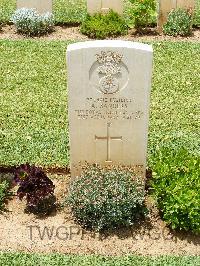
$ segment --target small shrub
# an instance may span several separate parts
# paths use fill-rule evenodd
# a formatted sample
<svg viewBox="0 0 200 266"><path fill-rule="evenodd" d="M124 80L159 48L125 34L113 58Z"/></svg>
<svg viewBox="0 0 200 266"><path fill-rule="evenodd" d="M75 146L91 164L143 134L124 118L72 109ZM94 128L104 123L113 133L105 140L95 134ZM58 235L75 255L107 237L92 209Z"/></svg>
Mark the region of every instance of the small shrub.
<svg viewBox="0 0 200 266"><path fill-rule="evenodd" d="M16 8L16 0L0 0L0 23L6 24L9 23L10 19L11 16Z"/></svg>
<svg viewBox="0 0 200 266"><path fill-rule="evenodd" d="M66 202L70 207L74 216L79 223L85 227L99 231L100 230L123 226L128 226L133 224L141 215L145 213L146 209L144 206L144 184L140 181L134 178L134 172L130 170L125 170L117 168L104 169L98 166L87 166L82 175L74 180L70 187L68 199L67 197Z"/></svg>
<svg viewBox="0 0 200 266"><path fill-rule="evenodd" d="M200 162L200 158L196 156L189 154L187 150L181 149L178 151L172 151L168 148L163 148L157 156L158 160L154 166L153 181L152 185L153 187L154 193L157 199L158 205L163 215L163 218L173 229L190 230L197 233L200 233L200 167L199 169Z"/></svg>
<svg viewBox="0 0 200 266"><path fill-rule="evenodd" d="M138 0L129 0L132 4L133 5L129 8L130 18L133 20L134 26L137 29L141 28L146 27L154 20L153 17L155 17L156 11L156 1L154 0L142 0L144 1Z"/></svg>
<svg viewBox="0 0 200 266"><path fill-rule="evenodd" d="M200 0L198 6L197 4L194 12L193 22L193 26L198 27L200 27Z"/></svg>
<svg viewBox="0 0 200 266"><path fill-rule="evenodd" d="M15 182L20 185L19 186L17 193L18 196L21 201L24 197L26 197L27 203L27 208L30 210L38 212L45 212L52 208L55 202L54 190L55 186L54 187L53 183L47 176L40 168L33 166L28 165L30 164L26 164L19 166L16 170L14 178Z"/></svg>
<svg viewBox="0 0 200 266"><path fill-rule="evenodd" d="M0 211L3 211L5 208L4 203L5 205L5 199L10 195L9 191L9 187L10 185L8 181L7 180L3 180L5 181L0 182Z"/></svg>
<svg viewBox="0 0 200 266"><path fill-rule="evenodd" d="M128 27L126 24L124 19L119 15L111 10L109 13L105 14L98 13L93 16L89 15L87 15L81 26L81 32L86 35L92 38L103 39L107 37L114 37L119 35L123 35L127 34Z"/></svg>
<svg viewBox="0 0 200 266"><path fill-rule="evenodd" d="M186 10L182 9L178 8L180 9L175 9L170 12L168 16L167 22L164 24L163 28L163 32L165 35L176 36L180 35L181 36L186 36L191 35L192 31L192 15Z"/></svg>
<svg viewBox="0 0 200 266"><path fill-rule="evenodd" d="M54 26L54 18L53 14L49 13L48 12L42 15L39 15L35 9L32 9L23 8L16 10L16 12L12 15L11 20L15 25L18 32L27 35L31 36L45 34L52 31Z"/></svg>

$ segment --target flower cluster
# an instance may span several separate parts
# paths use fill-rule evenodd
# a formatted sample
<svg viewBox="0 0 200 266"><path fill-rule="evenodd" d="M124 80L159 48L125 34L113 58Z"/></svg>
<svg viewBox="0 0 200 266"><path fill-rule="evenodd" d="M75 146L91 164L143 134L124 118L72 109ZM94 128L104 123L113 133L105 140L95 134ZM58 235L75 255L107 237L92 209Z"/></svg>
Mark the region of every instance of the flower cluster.
<svg viewBox="0 0 200 266"><path fill-rule="evenodd" d="M88 165L81 176L76 178L72 184L71 184L68 197L66 201L71 208L75 218L82 226L97 230L112 228L120 226L128 226L132 224L145 212L144 201L144 185L142 181L135 178L135 174L133 171L117 167L112 167L109 169L104 169L97 165Z"/></svg>
<svg viewBox="0 0 200 266"><path fill-rule="evenodd" d="M18 32L27 35L31 36L32 35L39 35L47 33L53 30L54 24L54 18L53 14L48 12L46 13L41 15L37 13L38 12L34 9L23 8L16 10L16 12L12 15L11 20L15 25Z"/></svg>

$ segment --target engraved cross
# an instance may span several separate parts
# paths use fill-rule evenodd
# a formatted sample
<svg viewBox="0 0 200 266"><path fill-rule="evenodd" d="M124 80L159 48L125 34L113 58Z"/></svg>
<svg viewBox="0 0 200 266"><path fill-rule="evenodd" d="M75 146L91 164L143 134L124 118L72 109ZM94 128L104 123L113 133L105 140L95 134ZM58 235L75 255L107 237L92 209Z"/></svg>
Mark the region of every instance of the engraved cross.
<svg viewBox="0 0 200 266"><path fill-rule="evenodd" d="M121 140L122 142L122 136L116 137L111 137L110 135L110 131L111 123L107 123L107 136L101 137L99 137L95 135L95 140L106 140L107 142L107 157L106 162L110 163L112 162L110 154L111 148L110 149L111 144L111 140Z"/></svg>

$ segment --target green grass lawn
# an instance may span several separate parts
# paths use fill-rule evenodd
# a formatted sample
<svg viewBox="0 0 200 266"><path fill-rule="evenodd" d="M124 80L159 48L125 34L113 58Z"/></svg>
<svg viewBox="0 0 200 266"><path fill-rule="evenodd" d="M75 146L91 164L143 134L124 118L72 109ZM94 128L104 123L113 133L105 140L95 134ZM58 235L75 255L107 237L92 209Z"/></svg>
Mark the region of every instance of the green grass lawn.
<svg viewBox="0 0 200 266"><path fill-rule="evenodd" d="M54 41L50 42L29 40L25 41L17 41L1 40L0 45L0 91L1 95L0 110L0 165L16 165L26 162L44 166L65 166L69 164L69 155L67 105L66 67L65 56L67 46L69 42ZM198 94L200 83L199 76L200 44L196 43L177 42L160 42L153 44L154 50L154 68L151 101L151 109L149 139L149 165L156 161L156 155L152 152L157 148L168 146L173 149L183 146L194 154L199 154L199 124L198 120L199 106Z"/></svg>
<svg viewBox="0 0 200 266"><path fill-rule="evenodd" d="M139 265L148 266L200 266L200 257L190 256L185 256L179 257L173 256L151 257L138 256L116 257L89 256L70 256L57 254L45 255L32 254L16 253L0 253L0 266L31 266L36 265L41 266L45 265L46 266L60 266L64 265L71 266L94 266L92 265L99 266L141 266Z"/></svg>

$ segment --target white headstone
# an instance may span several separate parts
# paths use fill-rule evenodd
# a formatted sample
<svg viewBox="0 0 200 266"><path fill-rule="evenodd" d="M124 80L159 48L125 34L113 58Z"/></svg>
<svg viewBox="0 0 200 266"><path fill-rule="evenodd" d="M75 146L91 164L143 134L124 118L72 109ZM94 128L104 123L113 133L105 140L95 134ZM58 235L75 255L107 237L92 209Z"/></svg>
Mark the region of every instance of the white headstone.
<svg viewBox="0 0 200 266"><path fill-rule="evenodd" d="M87 0L87 9L88 13L92 15L93 14L101 12L103 13L107 12L111 9L116 12L120 14L124 13L123 12L123 0Z"/></svg>
<svg viewBox="0 0 200 266"><path fill-rule="evenodd" d="M17 0L17 9L24 8L35 8L38 12L42 14L43 13L49 12L52 13L52 0Z"/></svg>
<svg viewBox="0 0 200 266"><path fill-rule="evenodd" d="M141 171L142 175L145 175L147 148L147 143L149 112L149 104L152 70L152 63L153 51L150 45L125 41L116 41L92 41L73 44L69 45L67 51L68 81L69 121L70 145L70 156L72 177L79 175L81 171L81 167L85 162L90 163L96 163L102 165L121 165L134 166Z"/></svg>

